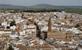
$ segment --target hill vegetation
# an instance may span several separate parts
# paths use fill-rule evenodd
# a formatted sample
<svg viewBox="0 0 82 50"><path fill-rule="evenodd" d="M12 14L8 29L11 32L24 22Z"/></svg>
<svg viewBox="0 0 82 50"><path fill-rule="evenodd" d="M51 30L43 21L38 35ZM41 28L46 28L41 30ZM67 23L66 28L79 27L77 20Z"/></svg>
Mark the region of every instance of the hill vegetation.
<svg viewBox="0 0 82 50"><path fill-rule="evenodd" d="M13 12L11 13L20 12L58 12L65 11L71 13L75 13L82 14L82 6L57 6L45 4L40 4L32 6L20 6L10 5L6 5L0 4L0 12Z"/></svg>

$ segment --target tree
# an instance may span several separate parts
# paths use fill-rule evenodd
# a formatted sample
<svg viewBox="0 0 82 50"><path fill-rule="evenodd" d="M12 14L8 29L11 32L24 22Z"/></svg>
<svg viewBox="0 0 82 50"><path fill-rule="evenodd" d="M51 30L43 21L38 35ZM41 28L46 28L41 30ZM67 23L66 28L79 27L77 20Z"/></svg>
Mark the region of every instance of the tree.
<svg viewBox="0 0 82 50"><path fill-rule="evenodd" d="M41 39L41 31L37 23L35 22L34 21L34 25L36 25L36 31L37 29L36 33L37 31L36 36L37 37L40 39Z"/></svg>
<svg viewBox="0 0 82 50"><path fill-rule="evenodd" d="M14 50L14 49L10 44L7 50Z"/></svg>
<svg viewBox="0 0 82 50"><path fill-rule="evenodd" d="M16 23L14 19L12 22L11 20L10 26L16 25Z"/></svg>

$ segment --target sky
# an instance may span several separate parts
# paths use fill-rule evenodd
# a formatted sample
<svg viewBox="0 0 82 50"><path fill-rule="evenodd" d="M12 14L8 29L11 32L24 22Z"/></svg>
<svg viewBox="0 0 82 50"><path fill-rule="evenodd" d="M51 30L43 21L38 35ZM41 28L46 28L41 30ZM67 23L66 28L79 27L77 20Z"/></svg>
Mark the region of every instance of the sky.
<svg viewBox="0 0 82 50"><path fill-rule="evenodd" d="M15 5L26 6L30 6L38 4L49 4L53 5L66 6L82 6L82 0L0 0L0 4L10 4Z"/></svg>

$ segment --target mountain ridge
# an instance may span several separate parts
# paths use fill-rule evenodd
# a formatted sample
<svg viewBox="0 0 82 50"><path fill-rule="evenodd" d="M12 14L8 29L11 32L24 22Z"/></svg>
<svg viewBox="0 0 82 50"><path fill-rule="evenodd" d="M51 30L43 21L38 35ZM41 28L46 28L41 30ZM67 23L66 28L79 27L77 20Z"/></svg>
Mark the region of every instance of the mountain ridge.
<svg viewBox="0 0 82 50"><path fill-rule="evenodd" d="M0 8L12 8L10 9L15 8L21 9L34 8L61 8L59 9L64 8L82 8L82 6L59 6L47 4L40 4L29 6L21 6L8 4L0 4Z"/></svg>

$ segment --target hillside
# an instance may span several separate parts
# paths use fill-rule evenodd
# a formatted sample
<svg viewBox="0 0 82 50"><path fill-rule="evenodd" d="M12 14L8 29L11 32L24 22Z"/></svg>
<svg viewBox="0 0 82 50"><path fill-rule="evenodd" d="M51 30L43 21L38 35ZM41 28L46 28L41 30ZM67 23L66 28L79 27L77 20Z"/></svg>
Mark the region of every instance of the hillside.
<svg viewBox="0 0 82 50"><path fill-rule="evenodd" d="M30 6L20 6L12 5L6 4L8 5L4 4L0 4L0 8L4 8L17 9L25 9L29 8L40 9L48 9L46 8L53 9L58 9L71 8L82 8L82 6L58 6L46 4L41 4Z"/></svg>

